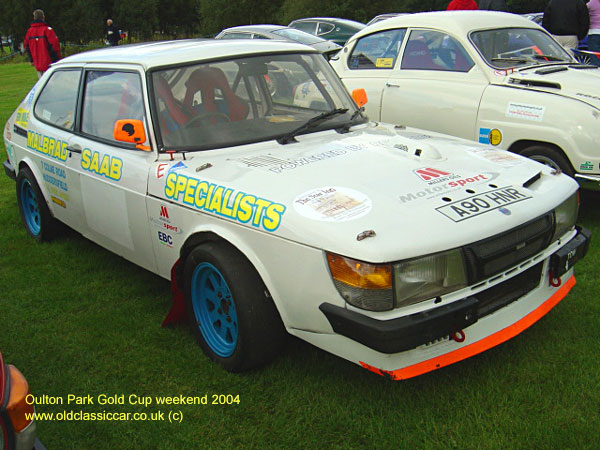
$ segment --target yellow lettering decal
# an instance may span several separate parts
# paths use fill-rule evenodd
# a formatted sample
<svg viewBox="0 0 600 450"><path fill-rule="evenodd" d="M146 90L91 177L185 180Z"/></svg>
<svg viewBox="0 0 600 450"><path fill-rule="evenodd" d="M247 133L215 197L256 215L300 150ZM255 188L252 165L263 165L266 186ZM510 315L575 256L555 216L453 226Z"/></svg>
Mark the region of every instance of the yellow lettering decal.
<svg viewBox="0 0 600 450"><path fill-rule="evenodd" d="M99 154L98 152L94 152L92 156L92 158L89 169L91 171L98 173L99 167Z"/></svg>
<svg viewBox="0 0 600 450"><path fill-rule="evenodd" d="M236 197L234 201L234 205L232 213L232 217L235 218L237 217L237 213L241 199L242 198L244 194L240 192L236 194Z"/></svg>
<svg viewBox="0 0 600 450"><path fill-rule="evenodd" d="M110 159L108 155L104 155L100 164L100 168L99 169L98 174L103 175L107 177L109 177L109 163Z"/></svg>
<svg viewBox="0 0 600 450"><path fill-rule="evenodd" d="M35 133L32 132L28 130L27 133L27 147L33 149L35 144L34 145L35 139Z"/></svg>
<svg viewBox="0 0 600 450"><path fill-rule="evenodd" d="M46 136L43 137L42 152L46 154L48 153L48 150L49 138Z"/></svg>
<svg viewBox="0 0 600 450"><path fill-rule="evenodd" d="M198 209L202 209L204 207L206 198L206 194L208 190L208 183L207 183L203 181L199 183L196 190L195 201L195 205Z"/></svg>
<svg viewBox="0 0 600 450"><path fill-rule="evenodd" d="M166 179L165 186L165 195L169 198L173 198L174 196L175 186L175 182L177 178L177 174L173 172L169 174L168 174Z"/></svg>
<svg viewBox="0 0 600 450"><path fill-rule="evenodd" d="M48 149L48 155L52 157L56 158L56 155L54 151L56 142L55 139L51 138L49 138Z"/></svg>
<svg viewBox="0 0 600 450"><path fill-rule="evenodd" d="M187 180L187 177L179 175L178 176L176 182L176 187L175 191L174 198L177 199L179 198L180 194L184 192Z"/></svg>
<svg viewBox="0 0 600 450"><path fill-rule="evenodd" d="M211 184L210 183L207 195L206 204L206 206L208 209L211 201L213 190L214 192L215 185Z"/></svg>
<svg viewBox="0 0 600 450"><path fill-rule="evenodd" d="M196 188L198 183L198 179L188 179L187 185L183 199L183 202L190 205L194 204L194 192Z"/></svg>
<svg viewBox="0 0 600 450"><path fill-rule="evenodd" d="M250 220L252 213L252 209L255 199L255 197L251 195L245 195L241 200L237 218L242 222L247 222Z"/></svg>
<svg viewBox="0 0 600 450"><path fill-rule="evenodd" d="M252 223L254 226L258 226L260 224L260 220L262 215L263 209L271 204L271 202L258 198L255 203L256 205L256 210L253 219Z"/></svg>
<svg viewBox="0 0 600 450"><path fill-rule="evenodd" d="M86 148L82 151L81 166L84 169L89 169L91 160L90 161L91 154L91 150Z"/></svg>
<svg viewBox="0 0 600 450"><path fill-rule="evenodd" d="M224 188L222 186L218 186L214 191L210 205L208 208L209 211L218 212L220 211L223 191Z"/></svg>
<svg viewBox="0 0 600 450"><path fill-rule="evenodd" d="M282 216L285 210L285 206L281 204L273 203L267 207L263 221L263 227L268 231L273 231L278 228L280 224Z"/></svg>
<svg viewBox="0 0 600 450"><path fill-rule="evenodd" d="M233 217L232 213L232 209L227 207L231 193L234 191L231 189L227 189L224 196L222 203L220 212L221 214L229 217Z"/></svg>
<svg viewBox="0 0 600 450"><path fill-rule="evenodd" d="M117 158L113 158L110 163L111 165L109 178L113 179L117 181L121 179L122 174L121 172L123 161Z"/></svg>
<svg viewBox="0 0 600 450"><path fill-rule="evenodd" d="M62 141L61 144L61 151L60 158L62 161L66 161L67 155L67 151L66 146L67 148L67 143L66 141Z"/></svg>

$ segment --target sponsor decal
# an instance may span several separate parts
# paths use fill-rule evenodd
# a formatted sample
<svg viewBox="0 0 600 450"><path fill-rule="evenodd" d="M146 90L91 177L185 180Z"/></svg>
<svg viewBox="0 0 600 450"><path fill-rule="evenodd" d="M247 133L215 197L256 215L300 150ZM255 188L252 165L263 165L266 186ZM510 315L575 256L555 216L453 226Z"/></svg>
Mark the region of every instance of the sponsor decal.
<svg viewBox="0 0 600 450"><path fill-rule="evenodd" d="M593 95L591 95L583 93L576 93L577 96L581 96L582 97L596 100L600 101L600 97Z"/></svg>
<svg viewBox="0 0 600 450"><path fill-rule="evenodd" d="M112 180L117 181L121 180L123 162L120 158L111 156L107 154L103 154L101 158L99 151L93 151L86 147L82 152L81 162L81 166L84 170L98 174Z"/></svg>
<svg viewBox="0 0 600 450"><path fill-rule="evenodd" d="M169 217L169 213L166 205L160 205L159 216L160 217L156 218L151 217L150 220L151 222L160 228L168 231L172 234L181 234L182 230L179 226L173 225Z"/></svg>
<svg viewBox="0 0 600 450"><path fill-rule="evenodd" d="M460 222L480 215L496 209L505 209L502 211L505 215L507 210L505 206L533 198L513 187L508 186L479 194L436 208L436 210L448 218L455 222Z"/></svg>
<svg viewBox="0 0 600 450"><path fill-rule="evenodd" d="M156 170L156 175L157 179L161 179L164 175L165 176L167 168L170 165L166 163L159 163Z"/></svg>
<svg viewBox="0 0 600 450"><path fill-rule="evenodd" d="M458 175L454 174L437 169L433 168L422 168L413 171L420 179L426 182L430 185L439 184L453 179L462 178Z"/></svg>
<svg viewBox="0 0 600 450"><path fill-rule="evenodd" d="M294 209L303 216L315 220L333 222L338 222L352 220L359 218L369 213L372 207L372 201L364 194L349 188L339 187L324 187L305 192L305 193L298 195L294 201Z"/></svg>
<svg viewBox="0 0 600 450"><path fill-rule="evenodd" d="M15 124L25 129L27 129L28 125L29 114L29 110L19 107L17 110L15 118Z"/></svg>
<svg viewBox="0 0 600 450"><path fill-rule="evenodd" d="M421 199L429 199L441 196L449 192L457 190L471 183L478 184L485 182L490 182L499 176L499 173L493 172L486 172L476 176L454 179L448 181L447 177L443 180L447 183L441 184L435 184L426 189L413 192L401 194L399 197L400 203L407 203L414 200Z"/></svg>
<svg viewBox="0 0 600 450"><path fill-rule="evenodd" d="M502 133L499 129L493 128L495 129L485 128L480 128L479 133L479 142L483 144L498 146L502 141Z"/></svg>
<svg viewBox="0 0 600 450"><path fill-rule="evenodd" d="M60 167L50 164L44 161L41 161L41 164L43 172L42 176L45 182L50 185L55 186L59 189L65 192L68 192L68 187L66 181L66 173L64 169Z"/></svg>
<svg viewBox="0 0 600 450"><path fill-rule="evenodd" d="M30 149L46 155L52 158L62 161L66 160L68 153L66 149L67 145L67 142L47 136L28 130L27 131L27 147Z"/></svg>
<svg viewBox="0 0 600 450"><path fill-rule="evenodd" d="M545 107L537 105L533 105L521 103L513 102L509 102L506 111L506 116L508 117L520 119L542 122L545 110Z"/></svg>
<svg viewBox="0 0 600 450"><path fill-rule="evenodd" d="M403 131L397 131L397 134L412 140L425 140L430 139L433 137L430 135L425 134Z"/></svg>
<svg viewBox="0 0 600 450"><path fill-rule="evenodd" d="M68 206L66 204L63 200L52 195L51 194L51 198L52 202L57 204L62 207L65 208Z"/></svg>
<svg viewBox="0 0 600 450"><path fill-rule="evenodd" d="M286 209L284 205L230 188L199 179L189 177L174 172L167 174L164 193L166 197L193 207L199 210L225 217L241 223L248 223L257 228L262 227L265 231L274 232L279 226Z"/></svg>
<svg viewBox="0 0 600 450"><path fill-rule="evenodd" d="M27 95L25 99L27 107L30 108L33 102L33 100L36 90L35 86L34 86Z"/></svg>
<svg viewBox="0 0 600 450"><path fill-rule="evenodd" d="M525 163L524 159L508 151L492 149L488 148L471 148L467 150L475 155L480 157L491 162L499 164L503 166L509 167L514 166L521 165Z"/></svg>
<svg viewBox="0 0 600 450"><path fill-rule="evenodd" d="M169 216L168 211L166 206L161 206L160 209L160 217L167 219L169 219Z"/></svg>
<svg viewBox="0 0 600 450"><path fill-rule="evenodd" d="M188 167L181 161L171 166L167 173L168 174L169 174L176 171L181 170Z"/></svg>
<svg viewBox="0 0 600 450"><path fill-rule="evenodd" d="M14 162L15 161L14 156L14 151L12 145L13 144L7 143L6 152L7 150L8 159L10 162Z"/></svg>
<svg viewBox="0 0 600 450"><path fill-rule="evenodd" d="M513 68L507 68L509 69L497 70L494 71L495 75L500 76L506 76L510 74L514 73L515 69Z"/></svg>
<svg viewBox="0 0 600 450"><path fill-rule="evenodd" d="M583 171L590 171L594 170L594 166L590 161L586 161L586 162L580 165L580 170Z"/></svg>
<svg viewBox="0 0 600 450"><path fill-rule="evenodd" d="M392 68L394 63L394 59L392 58L378 58L377 57L375 66L378 68Z"/></svg>
<svg viewBox="0 0 600 450"><path fill-rule="evenodd" d="M165 233L161 231L158 231L158 239L160 243L167 246L171 248L173 247L173 237L169 234Z"/></svg>
<svg viewBox="0 0 600 450"><path fill-rule="evenodd" d="M505 215L510 215L512 214L510 210L507 208L501 207L503 208L499 208L499 212Z"/></svg>
<svg viewBox="0 0 600 450"><path fill-rule="evenodd" d="M395 143L394 148L404 151L404 152L408 152L409 151L409 147L403 144L396 144Z"/></svg>

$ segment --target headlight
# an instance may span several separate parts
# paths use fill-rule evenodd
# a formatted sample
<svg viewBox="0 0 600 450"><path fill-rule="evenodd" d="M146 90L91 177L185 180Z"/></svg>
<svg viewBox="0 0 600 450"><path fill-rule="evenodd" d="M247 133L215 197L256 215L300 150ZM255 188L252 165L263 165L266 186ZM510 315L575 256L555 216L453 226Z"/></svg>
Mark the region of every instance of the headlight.
<svg viewBox="0 0 600 450"><path fill-rule="evenodd" d="M567 232L574 227L577 218L579 205L577 192L555 208L554 212L555 218L555 231L551 243L563 236Z"/></svg>
<svg viewBox="0 0 600 450"><path fill-rule="evenodd" d="M440 296L467 286L467 274L464 263L461 249L455 249L394 264L394 288L396 295L396 307L411 305L430 298Z"/></svg>
<svg viewBox="0 0 600 450"><path fill-rule="evenodd" d="M336 287L343 298L349 303L359 308L375 311L391 310L394 306L392 283L392 264L372 264L348 258L327 252L327 259L332 278Z"/></svg>

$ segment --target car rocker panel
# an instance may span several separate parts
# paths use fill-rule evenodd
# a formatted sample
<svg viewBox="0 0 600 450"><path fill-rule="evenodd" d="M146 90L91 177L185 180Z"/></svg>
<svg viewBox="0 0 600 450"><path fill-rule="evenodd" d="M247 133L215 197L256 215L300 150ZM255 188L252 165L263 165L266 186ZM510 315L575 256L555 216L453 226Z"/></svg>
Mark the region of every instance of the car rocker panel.
<svg viewBox="0 0 600 450"><path fill-rule="evenodd" d="M114 122L115 138L124 130L129 147L108 138L99 139L76 126L68 138L31 112L45 83L62 65L52 68L10 118L3 134L11 167L16 175L18 196L26 228L34 237L45 240L44 226L54 217L103 246L173 282L175 315L181 315L183 299L194 295L194 280L207 270L225 283L236 304L247 300L235 295L239 274L222 269L218 260L193 262L209 243L228 243L255 271L266 288L258 291L276 306L277 317L288 332L377 373L398 379L414 376L469 357L520 333L560 301L575 283L572 266L586 254L590 233L574 227L578 207L575 181L549 167L494 147L421 130L356 120L359 114L323 59L297 45L277 43L250 43L243 56L235 45L222 40L219 44L201 43L190 49L173 44L140 46L131 58L136 71L150 63L144 52L155 54L157 69L148 68L149 92L143 91L143 102L149 106L167 85L183 99L167 98L168 109L154 103L145 122L125 119ZM332 101L337 108L325 113L294 99L305 81L288 90L290 98L281 104L275 100L287 90L264 83L263 57L288 66L300 58L312 58L326 79L314 92L328 93L315 104ZM260 118L260 107L243 108L239 97L228 94L205 108L228 104L224 112L200 110L189 87L211 77L221 84L237 68L258 79L263 101L273 105ZM224 335L219 327L212 336L194 320L192 327L202 332L201 345L209 356L234 371L253 367L245 360L240 361L236 344L246 331ZM124 49L75 56L62 64L100 60L120 59ZM204 145L208 138L218 139L214 145L200 151L185 143L190 136ZM221 58L209 67L196 61L203 50ZM256 133L280 127L287 132L256 140ZM315 130L293 131L303 121L295 116L309 118ZM248 57L232 66L221 60L228 51L234 58ZM233 350L229 353L213 342L221 336ZM219 139L236 139L248 130L252 133L231 146ZM33 201L22 201L26 186L32 185ZM189 99L190 108L176 116L174 110ZM41 218L41 234L31 224L30 218ZM88 78L92 83L111 81L110 76ZM189 305L191 313L198 314L196 296ZM115 83L122 89L131 89L131 81ZM244 310L226 319L243 320ZM181 73L190 79L179 88ZM255 117L235 117L240 110ZM262 339L264 328L252 330ZM228 92L228 86L220 84L219 92ZM119 99L130 94L117 89ZM292 52L301 52L290 61L286 60ZM199 109L196 120L187 116Z"/></svg>

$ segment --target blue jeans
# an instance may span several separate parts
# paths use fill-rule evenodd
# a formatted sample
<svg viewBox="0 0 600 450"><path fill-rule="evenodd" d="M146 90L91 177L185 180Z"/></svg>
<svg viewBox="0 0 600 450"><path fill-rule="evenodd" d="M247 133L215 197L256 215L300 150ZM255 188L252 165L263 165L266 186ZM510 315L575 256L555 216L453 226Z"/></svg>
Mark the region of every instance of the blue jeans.
<svg viewBox="0 0 600 450"><path fill-rule="evenodd" d="M589 51L598 52L600 52L600 34L591 34L588 38L588 43ZM590 55L591 63L595 65L600 67L600 59L599 57L594 55Z"/></svg>

